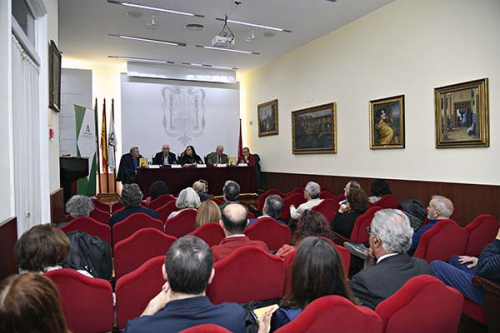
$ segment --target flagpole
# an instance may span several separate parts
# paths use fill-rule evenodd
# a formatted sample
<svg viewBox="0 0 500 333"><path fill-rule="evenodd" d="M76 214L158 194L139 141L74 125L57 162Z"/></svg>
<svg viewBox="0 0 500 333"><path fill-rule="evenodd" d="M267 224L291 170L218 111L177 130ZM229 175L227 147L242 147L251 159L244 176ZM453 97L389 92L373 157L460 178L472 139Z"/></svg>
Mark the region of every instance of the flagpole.
<svg viewBox="0 0 500 333"><path fill-rule="evenodd" d="M103 152L103 160L102 162L103 172L105 172L106 182L106 193L109 193L109 172L107 164L108 160L108 152L107 147L108 143L107 136L107 128L106 123L107 125L106 112L106 101L104 98L103 109L101 135L101 143ZM105 150L106 154L104 154Z"/></svg>
<svg viewBox="0 0 500 333"><path fill-rule="evenodd" d="M116 161L116 157L115 150L116 152L116 147L113 147L113 158L114 164L115 164L113 169L114 177L114 192L117 193L116 186L116 168L117 164ZM114 99L112 99L112 108L111 113L112 111L113 127L113 133L114 131L114 124L115 120L114 109ZM116 134L114 134L115 136L116 138ZM109 155L109 150L108 153Z"/></svg>
<svg viewBox="0 0 500 333"><path fill-rule="evenodd" d="M101 193L101 189L100 168L100 158L99 149L98 128L98 101L96 97L95 102L94 112L95 114L95 130L96 136L95 134L96 148L96 157L97 173L98 177L97 177L99 185L99 194Z"/></svg>

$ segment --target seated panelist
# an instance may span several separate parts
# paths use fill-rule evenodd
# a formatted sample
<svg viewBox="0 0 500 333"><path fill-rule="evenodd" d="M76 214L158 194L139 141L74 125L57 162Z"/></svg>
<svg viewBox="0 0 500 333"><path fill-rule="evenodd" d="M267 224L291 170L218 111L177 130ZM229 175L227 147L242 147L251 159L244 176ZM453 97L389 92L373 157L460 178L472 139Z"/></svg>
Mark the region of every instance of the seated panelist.
<svg viewBox="0 0 500 333"><path fill-rule="evenodd" d="M203 164L203 162L200 156L196 154L195 148L192 146L187 146L185 151L184 152L180 154L178 162L180 164L184 167L188 167L195 166L198 164Z"/></svg>
<svg viewBox="0 0 500 333"><path fill-rule="evenodd" d="M170 148L169 144L164 144L162 147L162 151L157 153L153 159L153 164L158 165L167 165L176 164L177 162L176 154L170 152Z"/></svg>
<svg viewBox="0 0 500 333"><path fill-rule="evenodd" d="M222 152L224 152L224 147L220 145L216 147L216 151L211 153L207 155L207 166L213 166L217 164L228 164L229 160L228 156Z"/></svg>
<svg viewBox="0 0 500 333"><path fill-rule="evenodd" d="M129 153L125 154L121 157L119 168L118 170L117 181L122 181L123 184L136 183L136 175L137 171L135 170L139 168L139 159L143 157L140 155L138 147L131 147Z"/></svg>

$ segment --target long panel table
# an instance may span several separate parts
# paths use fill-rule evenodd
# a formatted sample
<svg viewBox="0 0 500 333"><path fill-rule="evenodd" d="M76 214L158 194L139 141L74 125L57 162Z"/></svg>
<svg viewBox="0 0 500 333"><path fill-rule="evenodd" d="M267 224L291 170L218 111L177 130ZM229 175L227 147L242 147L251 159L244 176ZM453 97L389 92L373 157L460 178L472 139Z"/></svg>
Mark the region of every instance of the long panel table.
<svg viewBox="0 0 500 333"><path fill-rule="evenodd" d="M151 184L158 180L164 181L168 187L171 194L176 195L183 189L187 187L191 187L194 182L201 179L207 180L209 184L208 193L216 195L222 195L222 191L224 184L227 180L232 180L237 182L240 186L240 193L256 193L255 171L255 167L239 167L235 166L221 168L217 167L197 168L162 168L158 169L148 168L139 168L137 174L137 181L145 198L149 195L149 188Z"/></svg>

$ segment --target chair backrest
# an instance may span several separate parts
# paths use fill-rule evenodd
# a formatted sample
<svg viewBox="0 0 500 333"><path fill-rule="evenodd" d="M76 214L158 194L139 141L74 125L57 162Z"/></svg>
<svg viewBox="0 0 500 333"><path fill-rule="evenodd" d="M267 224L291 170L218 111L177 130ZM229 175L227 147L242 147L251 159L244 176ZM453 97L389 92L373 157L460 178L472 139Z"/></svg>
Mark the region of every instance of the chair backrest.
<svg viewBox="0 0 500 333"><path fill-rule="evenodd" d="M177 211L180 209L176 207L175 201L170 201L168 202L162 206L156 209L156 211L158 215L160 220L164 223L172 212Z"/></svg>
<svg viewBox="0 0 500 333"><path fill-rule="evenodd" d="M338 201L336 196L332 193L329 191L321 191L320 194L320 199L331 199L336 200Z"/></svg>
<svg viewBox="0 0 500 333"><path fill-rule="evenodd" d="M114 214L118 211L125 208L125 206L119 201L114 203L111 206L111 213Z"/></svg>
<svg viewBox="0 0 500 333"><path fill-rule="evenodd" d="M408 333L418 332L441 333L453 333L457 332L462 312L464 301L463 296L456 290L443 284L441 281L429 275L420 275L409 280L394 294L380 303L376 308L376 312L381 316L383 322L384 332L389 333L403 332Z"/></svg>
<svg viewBox="0 0 500 333"><path fill-rule="evenodd" d="M349 271L350 267L351 255L349 251L344 247L340 245L334 243L331 239L321 236L317 237L327 241L332 245L333 245L338 252L341 258L346 278L348 278Z"/></svg>
<svg viewBox="0 0 500 333"><path fill-rule="evenodd" d="M117 280L124 275L136 269L149 259L166 254L171 246L178 238L168 235L157 229L149 228L145 228L135 232L135 233L129 237L115 244L114 257L115 276Z"/></svg>
<svg viewBox="0 0 500 333"><path fill-rule="evenodd" d="M321 186L320 189L321 192L328 192L332 194L333 195L334 195L332 191L328 188L324 186Z"/></svg>
<svg viewBox="0 0 500 333"><path fill-rule="evenodd" d="M303 193L299 194L300 193L294 193L287 195L288 196L283 199L283 208L281 213L279 219L286 222L290 219L290 207L292 204L296 207L297 207L303 203L307 201L306 200L303 195Z"/></svg>
<svg viewBox="0 0 500 333"><path fill-rule="evenodd" d="M378 206L384 209L397 209L401 201L394 196L395 195L389 194L381 197L379 200L372 204L372 206Z"/></svg>
<svg viewBox="0 0 500 333"><path fill-rule="evenodd" d="M109 222L110 216L109 212L104 211L96 207L93 207L95 208L91 211L90 216L92 218L99 222L109 225Z"/></svg>
<svg viewBox="0 0 500 333"><path fill-rule="evenodd" d="M220 205L224 204L224 201L220 199L216 198L212 198L214 197L210 198L207 200L211 200L215 202L216 204L220 206Z"/></svg>
<svg viewBox="0 0 500 333"><path fill-rule="evenodd" d="M144 228L154 228L163 231L163 223L159 220L152 217L144 213L133 213L125 219L117 223L113 227L113 241L115 245L122 240L126 239L132 235L137 231Z"/></svg>
<svg viewBox="0 0 500 333"><path fill-rule="evenodd" d="M296 194L295 193L303 195L304 193L304 188L303 188L298 187L293 189L284 195L286 196L284 197L289 196L292 194Z"/></svg>
<svg viewBox="0 0 500 333"><path fill-rule="evenodd" d="M59 228L65 233L77 230L84 232L97 237L111 244L111 230L109 226L97 221L92 218L88 217L81 217L74 219L69 223Z"/></svg>
<svg viewBox="0 0 500 333"><path fill-rule="evenodd" d="M468 239L465 251L465 255L471 256L475 256L479 255L483 248L488 244L494 240L497 234L500 227L500 223L491 215L487 214L483 214L478 216L469 224L464 228L468 233Z"/></svg>
<svg viewBox="0 0 500 333"><path fill-rule="evenodd" d="M252 212L248 211L248 217L246 218L251 219L255 219L255 216Z"/></svg>
<svg viewBox="0 0 500 333"><path fill-rule="evenodd" d="M97 332L105 332L112 331L114 322L113 295L110 282L102 279L92 278L83 275L72 269L58 269L44 274L53 281L59 292L62 306L69 329L74 333Z"/></svg>
<svg viewBox="0 0 500 333"><path fill-rule="evenodd" d="M278 195L282 198L286 197L285 196L285 194L280 191L276 189L270 189L258 196L257 210L258 210L262 212L266 198L271 195Z"/></svg>
<svg viewBox="0 0 500 333"><path fill-rule="evenodd" d="M270 217L261 217L254 222L251 226L245 228L244 232L246 236L253 240L259 240L264 242L268 247L271 250L277 251L282 246L285 244L289 244L291 239L291 232L289 227L280 223L279 223Z"/></svg>
<svg viewBox="0 0 500 333"><path fill-rule="evenodd" d="M430 262L435 260L448 261L451 256L464 253L466 246L468 235L466 230L462 228L454 221L447 219L443 219L435 224L432 228L423 233L421 237L417 248L414 254L414 257L421 258L430 263Z"/></svg>
<svg viewBox="0 0 500 333"><path fill-rule="evenodd" d="M95 198L93 198L91 199L94 205L94 207L96 207L103 211L107 212L109 214L111 210L111 206L107 203L99 200Z"/></svg>
<svg viewBox="0 0 500 333"><path fill-rule="evenodd" d="M225 237L224 232L219 223L208 223L204 224L192 232L191 231L190 235L195 236L201 239L207 243L209 247L219 244Z"/></svg>
<svg viewBox="0 0 500 333"><path fill-rule="evenodd" d="M70 222L74 219L73 218L70 214L65 214L64 217L64 221L66 222Z"/></svg>
<svg viewBox="0 0 500 333"><path fill-rule="evenodd" d="M321 213L326 219L328 223L332 222L339 208L339 202L333 199L329 198L328 199L324 199L320 204L312 208L311 210L314 211Z"/></svg>
<svg viewBox="0 0 500 333"><path fill-rule="evenodd" d="M369 239L369 235L365 229L370 225L375 213L383 208L376 206L370 208L363 214L357 218L354 224L353 229L351 233L350 240L357 243L367 243Z"/></svg>
<svg viewBox="0 0 500 333"><path fill-rule="evenodd" d="M212 324L203 324L201 325L193 326L193 327L180 331L180 333L229 333L232 331L230 331L225 328L218 325Z"/></svg>
<svg viewBox="0 0 500 333"><path fill-rule="evenodd" d="M175 201L175 200L174 196L167 194L160 195L160 196L154 200L150 201L148 205L148 208L155 210L166 204L166 203L171 201Z"/></svg>
<svg viewBox="0 0 500 333"><path fill-rule="evenodd" d="M252 301L266 300L274 298L281 298L283 293L285 277L285 266L283 260L276 256L270 254L255 246L247 246L236 249L231 255L213 264L216 273L212 283L208 286L207 293L212 303L217 304L224 302L229 302L244 303Z"/></svg>
<svg viewBox="0 0 500 333"><path fill-rule="evenodd" d="M188 234L193 231L194 231L194 227L196 220L197 211L194 209L187 209L180 212L175 216L169 219L165 223L165 233L173 236L179 238L184 236Z"/></svg>
<svg viewBox="0 0 500 333"><path fill-rule="evenodd" d="M151 299L157 295L165 282L161 270L165 262L166 255L162 255L148 260L136 270L125 275L116 282L116 315L118 327L124 328L128 320L139 317L146 307Z"/></svg>
<svg viewBox="0 0 500 333"><path fill-rule="evenodd" d="M368 332L373 333L382 333L382 320L374 311L366 307L361 306L357 306L347 299L341 296L333 295L319 298L310 303L294 320L278 329L275 333L287 333L306 332L310 333L337 332L364 333ZM425 320L423 317L419 319Z"/></svg>

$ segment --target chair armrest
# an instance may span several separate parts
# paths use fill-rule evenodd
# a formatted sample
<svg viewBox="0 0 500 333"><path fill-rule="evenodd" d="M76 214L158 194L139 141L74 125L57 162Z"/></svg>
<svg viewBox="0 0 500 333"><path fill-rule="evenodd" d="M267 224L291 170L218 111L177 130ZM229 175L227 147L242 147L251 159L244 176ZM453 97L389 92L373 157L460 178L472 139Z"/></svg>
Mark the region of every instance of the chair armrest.
<svg viewBox="0 0 500 333"><path fill-rule="evenodd" d="M336 232L333 232L333 239L334 243L339 245L343 246L344 242L351 242L351 240L341 235Z"/></svg>
<svg viewBox="0 0 500 333"><path fill-rule="evenodd" d="M481 277L475 276L472 281L474 286L482 289L487 293L492 294L497 297L500 297L500 285L487 279Z"/></svg>

